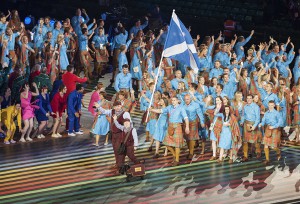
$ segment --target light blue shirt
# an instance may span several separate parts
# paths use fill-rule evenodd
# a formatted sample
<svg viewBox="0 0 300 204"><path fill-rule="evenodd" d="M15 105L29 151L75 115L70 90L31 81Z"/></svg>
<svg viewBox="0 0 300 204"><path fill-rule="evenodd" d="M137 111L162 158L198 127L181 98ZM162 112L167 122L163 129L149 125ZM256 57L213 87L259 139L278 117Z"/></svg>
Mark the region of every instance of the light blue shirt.
<svg viewBox="0 0 300 204"><path fill-rule="evenodd" d="M280 113L276 110L274 108L274 110L265 112L264 117L263 116L261 124L263 126L265 125L269 125L275 127L273 128L277 128L280 127L283 121L282 121Z"/></svg>
<svg viewBox="0 0 300 204"><path fill-rule="evenodd" d="M247 43L248 43L251 38L251 36L247 37L243 42L237 42L234 47L234 50L237 56L237 61L241 60L243 56L244 57L245 56L243 46Z"/></svg>
<svg viewBox="0 0 300 204"><path fill-rule="evenodd" d="M15 33L13 33L11 38L10 40L10 36L4 35L4 39L7 40L8 40L8 44L7 47L9 51L14 51L15 47L15 38L19 36L19 32Z"/></svg>
<svg viewBox="0 0 300 204"><path fill-rule="evenodd" d="M254 103L250 103L252 104L247 104L244 106L244 110L242 115L241 118L241 123L244 123L246 119L248 121L254 122L254 123L253 127L256 128L260 121L260 109L258 105Z"/></svg>
<svg viewBox="0 0 300 204"><path fill-rule="evenodd" d="M293 70L294 81L295 85L300 77L300 68L299 64L300 60L300 55L298 56L296 57L298 58L296 58Z"/></svg>
<svg viewBox="0 0 300 204"><path fill-rule="evenodd" d="M230 65L230 59L227 53L220 51L214 56L214 60L212 61L216 62L214 61L219 60L222 66L228 67L226 66Z"/></svg>
<svg viewBox="0 0 300 204"><path fill-rule="evenodd" d="M278 61L276 64L277 69L278 67L279 74L283 76L285 78L287 78L289 74L288 68L287 68L289 65L293 60L295 55L293 53L293 49L291 49L287 57L287 61L283 62L285 61Z"/></svg>
<svg viewBox="0 0 300 204"><path fill-rule="evenodd" d="M171 80L172 88L175 90L179 89L178 88L178 83L180 82L184 82L186 89L188 89L188 84L185 79L179 79L175 78Z"/></svg>
<svg viewBox="0 0 300 204"><path fill-rule="evenodd" d="M279 106L280 101L277 95L271 92L269 95L263 88L258 87L258 89L261 95L261 99L263 104L265 108L268 108L268 105L269 101L273 100L277 106L278 104Z"/></svg>
<svg viewBox="0 0 300 204"><path fill-rule="evenodd" d="M103 34L104 35L98 36L100 35L95 35L92 40L93 45L94 43L95 48L100 48L100 44L104 45L108 43L107 36Z"/></svg>
<svg viewBox="0 0 300 204"><path fill-rule="evenodd" d="M129 73L128 72L125 76L123 72L119 73L116 77L115 85L114 87L117 92L121 91L119 90L122 89L130 89L131 91L132 87L132 75Z"/></svg>
<svg viewBox="0 0 300 204"><path fill-rule="evenodd" d="M182 123L184 119L187 119L188 117L186 112L183 106L182 105L178 105L175 107L172 105L170 105L165 108L162 109L162 113L167 113L169 116L169 122L172 123Z"/></svg>
<svg viewBox="0 0 300 204"><path fill-rule="evenodd" d="M182 106L185 108L189 121L192 121L196 120L197 116L199 117L201 125L202 124L204 124L204 117L203 113L199 104L193 101L190 101L192 102L188 105L186 104Z"/></svg>
<svg viewBox="0 0 300 204"><path fill-rule="evenodd" d="M82 51L88 51L88 36L85 35L81 35L79 38L79 50Z"/></svg>
<svg viewBox="0 0 300 204"><path fill-rule="evenodd" d="M138 27L134 26L131 28L129 33L132 34L133 32L134 36L136 36L139 30L143 30L147 25L148 27L148 21L144 21L146 22Z"/></svg>
<svg viewBox="0 0 300 204"><path fill-rule="evenodd" d="M120 34L115 36L113 40L113 42L111 47L112 51L114 49L119 49L121 45L126 44L126 41L128 37L128 33L129 32L125 31L125 34L121 33Z"/></svg>
<svg viewBox="0 0 300 204"><path fill-rule="evenodd" d="M218 68L213 68L209 73L209 79L212 79L214 77L219 78L223 73L223 69L222 68L216 69Z"/></svg>

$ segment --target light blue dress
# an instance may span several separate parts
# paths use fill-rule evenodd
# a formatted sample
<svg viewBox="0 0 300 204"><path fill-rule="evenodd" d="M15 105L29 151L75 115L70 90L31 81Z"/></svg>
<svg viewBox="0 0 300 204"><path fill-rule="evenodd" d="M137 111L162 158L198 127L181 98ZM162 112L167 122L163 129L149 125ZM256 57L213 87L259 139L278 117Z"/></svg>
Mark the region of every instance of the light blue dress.
<svg viewBox="0 0 300 204"><path fill-rule="evenodd" d="M96 135L105 135L109 132L110 128L110 124L108 120L107 119L105 114L100 114L102 115L99 115L96 123L94 129L92 129L92 133ZM98 103L101 105L101 104L100 100Z"/></svg>
<svg viewBox="0 0 300 204"><path fill-rule="evenodd" d="M165 113L161 113L157 122L155 125L155 130L153 136L153 138L157 141L158 141L162 142L164 139L165 138L168 125L167 122L168 115Z"/></svg>
<svg viewBox="0 0 300 204"><path fill-rule="evenodd" d="M232 145L232 139L230 127L224 125L224 121L225 122L223 117L222 116L223 125L222 130L220 135L220 139L218 147L222 148L226 150L227 150L231 149ZM228 122L231 120L229 119L227 122Z"/></svg>
<svg viewBox="0 0 300 204"><path fill-rule="evenodd" d="M60 53L59 51L60 57L60 69L62 70L66 70L68 65L69 65L69 61L67 55L67 47L65 43L63 43L60 48Z"/></svg>
<svg viewBox="0 0 300 204"><path fill-rule="evenodd" d="M130 65L130 72L132 76L133 79L140 80L142 79L142 72L141 68L140 59L138 57L138 53L140 48L138 47L139 48L135 48L134 54ZM138 67L138 72L134 72L133 68L135 67Z"/></svg>
<svg viewBox="0 0 300 204"><path fill-rule="evenodd" d="M157 119L150 119L148 123L146 125L146 131L149 131L149 133L152 137L153 136L156 128L156 126L155 126L157 122ZM150 114L154 114L153 113L149 113L149 118L150 116Z"/></svg>

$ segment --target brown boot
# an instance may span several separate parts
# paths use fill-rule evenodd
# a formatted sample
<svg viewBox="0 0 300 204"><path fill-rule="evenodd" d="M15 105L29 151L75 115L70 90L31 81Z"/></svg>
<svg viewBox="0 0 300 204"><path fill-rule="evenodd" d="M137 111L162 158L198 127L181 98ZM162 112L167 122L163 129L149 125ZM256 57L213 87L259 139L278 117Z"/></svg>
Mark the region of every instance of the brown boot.
<svg viewBox="0 0 300 204"><path fill-rule="evenodd" d="M189 160L190 160L194 157L193 156L192 154L188 154L186 158Z"/></svg>
<svg viewBox="0 0 300 204"><path fill-rule="evenodd" d="M152 151L152 147L153 146L149 147L147 151L150 152Z"/></svg>
<svg viewBox="0 0 300 204"><path fill-rule="evenodd" d="M257 152L256 155L257 160L258 159L261 158L261 152Z"/></svg>
<svg viewBox="0 0 300 204"><path fill-rule="evenodd" d="M211 160L216 160L217 158L213 156L208 160L213 161Z"/></svg>
<svg viewBox="0 0 300 204"><path fill-rule="evenodd" d="M268 164L269 166L270 162L269 160L265 160L264 162L263 160L263 164L267 166Z"/></svg>

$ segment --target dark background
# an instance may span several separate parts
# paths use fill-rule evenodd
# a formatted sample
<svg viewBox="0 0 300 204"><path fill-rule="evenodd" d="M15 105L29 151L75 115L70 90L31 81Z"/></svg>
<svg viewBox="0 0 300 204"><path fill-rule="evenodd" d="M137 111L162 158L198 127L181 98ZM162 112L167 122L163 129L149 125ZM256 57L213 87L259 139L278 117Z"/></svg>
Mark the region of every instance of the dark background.
<svg viewBox="0 0 300 204"><path fill-rule="evenodd" d="M294 16L297 12L299 17L300 0L124 0L120 1L114 0L24 0L2 0L1 8L0 10L6 13L9 8L11 10L16 9L19 11L22 22L27 15L31 15L38 19L38 17L50 16L55 19L62 20L68 17L70 18L75 15L76 8L85 8L91 18L95 18L99 19L102 13L106 11L110 12L108 19L112 16L116 19L120 19L130 27L133 23L133 18L138 17L142 18L148 13L150 13L154 6L159 4L163 21L169 23L173 8L186 27L191 26L193 38L197 34L203 36L216 34L223 29L223 23L230 15L239 23L237 34L247 36L252 29L256 30L253 40L256 42L267 41L270 35L280 42L285 42L288 36L291 36L293 42L299 47L300 43L298 38L300 26L300 18ZM126 12L118 7L122 5Z"/></svg>

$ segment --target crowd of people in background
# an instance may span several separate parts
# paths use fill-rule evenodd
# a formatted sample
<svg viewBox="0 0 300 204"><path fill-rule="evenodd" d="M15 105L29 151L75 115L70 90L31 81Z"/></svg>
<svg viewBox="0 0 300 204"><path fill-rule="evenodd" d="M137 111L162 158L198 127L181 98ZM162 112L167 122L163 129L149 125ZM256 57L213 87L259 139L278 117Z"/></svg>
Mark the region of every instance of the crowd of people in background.
<svg viewBox="0 0 300 204"><path fill-rule="evenodd" d="M205 36L200 44L200 35L195 36L194 44L197 49L200 63L199 72L195 73L191 67L174 60L161 56L168 33L168 23L158 28L158 33L148 29L148 17L136 20L134 26L128 29L121 22L117 23L114 36L107 36L103 20L91 20L84 9L77 9L75 16L62 21L57 21L51 26L49 16L39 18L37 25L31 30L26 30L16 10L0 15L0 31L1 65L0 86L1 120L0 131L6 134L4 144L15 143L14 136L17 125L21 135L19 142L32 141L33 138L44 138L50 117L54 119L51 129L47 131L54 138L63 137L60 128L64 124L69 136L81 135L80 122L84 84L88 84L95 80L99 81L93 93L88 109L94 117L94 123L91 131L95 136L95 145L99 147L99 137L111 134L116 163L115 167L121 167L124 163L124 156L118 155L119 146L126 140L127 154L133 162L138 163L133 151L138 147L138 137L130 116L140 102L140 110L144 112L142 120L146 131L146 140L149 144L148 152L152 152L152 146L155 141L155 152L153 158L158 158L161 144L174 156L173 166L179 165L180 151L186 144L189 151L186 159L192 159L195 155L194 150L199 147L204 155L207 141L211 141L213 153L210 159L221 163L227 156L232 164L241 146L243 150L243 162L247 162L254 146L257 159L262 156L262 145L265 156L264 164L270 164L269 148L276 151L277 159L281 159L280 146L286 135L285 130L293 131L295 143L299 145L300 105L300 50L296 51L290 37L283 44L270 37L269 41L251 45L246 51L245 46L255 34L253 30L248 37L236 36L228 43L222 43L222 32L217 36ZM112 100L108 101L102 81L109 63L114 67L111 82L116 92ZM33 132L34 120L38 120L38 126ZM68 118L63 121L64 113ZM108 144L108 136L104 144ZM110 43L108 37L113 39Z"/></svg>

